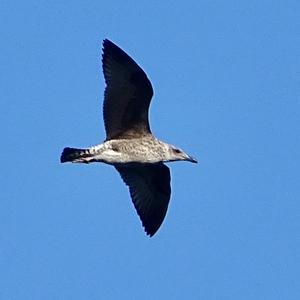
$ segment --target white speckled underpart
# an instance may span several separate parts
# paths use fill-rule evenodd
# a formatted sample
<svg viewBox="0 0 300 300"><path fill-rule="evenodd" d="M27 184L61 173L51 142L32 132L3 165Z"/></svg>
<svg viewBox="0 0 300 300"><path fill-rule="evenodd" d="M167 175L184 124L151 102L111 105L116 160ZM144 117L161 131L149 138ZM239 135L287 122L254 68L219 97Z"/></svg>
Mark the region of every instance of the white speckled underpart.
<svg viewBox="0 0 300 300"><path fill-rule="evenodd" d="M173 152L174 146L168 144L158 140L151 135L146 137L133 139L122 139L110 140L98 145L85 149L90 155L90 157L83 158L82 160L72 162L101 162L109 164L146 163L154 163L181 160L191 160L191 157L182 152L176 153Z"/></svg>

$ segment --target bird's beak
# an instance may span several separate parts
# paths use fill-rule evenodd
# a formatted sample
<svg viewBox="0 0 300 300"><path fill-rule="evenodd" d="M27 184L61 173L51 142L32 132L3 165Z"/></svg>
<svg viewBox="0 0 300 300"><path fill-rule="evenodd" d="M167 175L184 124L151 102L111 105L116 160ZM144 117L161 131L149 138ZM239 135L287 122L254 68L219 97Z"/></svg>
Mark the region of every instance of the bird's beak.
<svg viewBox="0 0 300 300"><path fill-rule="evenodd" d="M187 155L187 156L186 160L191 162L194 163L198 163L198 162L194 157Z"/></svg>

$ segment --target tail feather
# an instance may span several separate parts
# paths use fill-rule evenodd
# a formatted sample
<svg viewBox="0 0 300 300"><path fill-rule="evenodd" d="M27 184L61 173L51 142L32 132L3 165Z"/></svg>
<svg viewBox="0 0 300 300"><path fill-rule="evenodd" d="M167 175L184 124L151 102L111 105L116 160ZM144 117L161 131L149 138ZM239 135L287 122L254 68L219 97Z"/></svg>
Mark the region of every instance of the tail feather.
<svg viewBox="0 0 300 300"><path fill-rule="evenodd" d="M67 147L65 148L64 148L60 158L60 162L62 163L69 162L79 162L86 163L90 162L85 158L89 158L91 155L88 149L80 149Z"/></svg>

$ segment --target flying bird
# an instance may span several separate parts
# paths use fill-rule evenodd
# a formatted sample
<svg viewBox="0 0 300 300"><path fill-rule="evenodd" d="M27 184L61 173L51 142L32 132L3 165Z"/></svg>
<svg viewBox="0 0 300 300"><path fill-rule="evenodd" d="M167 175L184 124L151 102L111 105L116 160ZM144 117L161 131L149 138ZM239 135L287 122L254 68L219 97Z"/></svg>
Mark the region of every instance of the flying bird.
<svg viewBox="0 0 300 300"><path fill-rule="evenodd" d="M95 146L84 149L65 147L60 158L61 163L69 162L76 163L84 163L101 162L114 166L129 189L132 200L146 233L150 236L154 235L162 224L166 214L171 194L170 179L170 170L163 162L180 161L187 161L197 163L196 159L189 155L179 148L159 140L151 133L148 117L149 106L153 95L153 88L147 76L134 60L110 40L104 39L103 44L102 65L106 86L104 94L104 101L103 110L106 138L104 142Z"/></svg>

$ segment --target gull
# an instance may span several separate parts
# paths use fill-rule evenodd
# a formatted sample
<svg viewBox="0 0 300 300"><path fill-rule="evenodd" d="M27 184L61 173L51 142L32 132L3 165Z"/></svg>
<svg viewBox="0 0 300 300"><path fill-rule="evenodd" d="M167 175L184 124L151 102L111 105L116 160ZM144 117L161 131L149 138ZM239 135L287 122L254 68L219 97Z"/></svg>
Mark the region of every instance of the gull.
<svg viewBox="0 0 300 300"><path fill-rule="evenodd" d="M68 147L64 148L60 159L61 163L69 162L76 163L84 163L101 162L114 166L129 189L132 200L147 235L152 236L156 233L165 218L171 194L170 179L170 170L163 162L182 161L197 163L196 159L189 155L179 148L159 140L151 132L148 117L149 106L153 95L153 88L145 73L132 58L110 40L104 39L103 44L102 65L106 85L104 96L103 112L106 138L103 143L84 149L72 148Z"/></svg>

